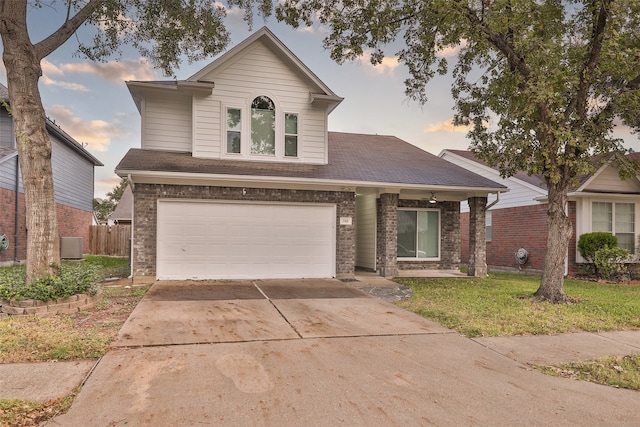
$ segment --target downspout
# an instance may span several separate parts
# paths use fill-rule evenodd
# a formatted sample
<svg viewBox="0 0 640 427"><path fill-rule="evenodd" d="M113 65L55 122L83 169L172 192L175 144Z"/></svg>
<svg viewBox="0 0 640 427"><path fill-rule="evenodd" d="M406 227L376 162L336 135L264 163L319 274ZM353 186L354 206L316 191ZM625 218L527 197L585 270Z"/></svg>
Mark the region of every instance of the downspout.
<svg viewBox="0 0 640 427"><path fill-rule="evenodd" d="M14 230L15 231L14 238L14 262L17 263L19 262L18 255L19 243L18 245L19 231L19 157L20 156L16 155L15 185L15 207Z"/></svg>
<svg viewBox="0 0 640 427"><path fill-rule="evenodd" d="M485 210L488 210L495 205L500 201L500 192L497 192L496 195L497 196L496 199L485 207Z"/></svg>
<svg viewBox="0 0 640 427"><path fill-rule="evenodd" d="M133 284L133 246L134 242L133 238L134 234L134 216L135 196L133 193L135 186L130 174L127 175L128 182L131 188L133 200L132 201L131 224L131 233L129 241L130 241L129 255L130 273L129 279L131 278Z"/></svg>

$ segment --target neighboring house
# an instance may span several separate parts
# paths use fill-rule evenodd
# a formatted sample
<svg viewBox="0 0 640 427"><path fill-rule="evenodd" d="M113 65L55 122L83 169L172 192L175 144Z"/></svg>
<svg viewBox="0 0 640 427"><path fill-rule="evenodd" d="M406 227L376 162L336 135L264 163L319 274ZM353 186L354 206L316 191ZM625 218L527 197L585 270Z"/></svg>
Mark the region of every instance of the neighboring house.
<svg viewBox="0 0 640 427"><path fill-rule="evenodd" d="M52 142L52 161L55 197L60 236L67 237L82 238L83 252L89 252L89 228L92 223L94 182L94 167L103 165L70 136L48 118L46 126ZM0 114L0 236L6 235L9 240L9 247L0 253L0 265L7 265L26 260L25 203L19 168L13 121L5 106L1 106ZM0 98L9 104L7 87L0 85Z"/></svg>
<svg viewBox="0 0 640 427"><path fill-rule="evenodd" d="M133 194L131 190L131 186L127 185L123 191L122 195L115 208L114 211L107 215L107 220L108 224L131 225L132 221L133 213Z"/></svg>
<svg viewBox="0 0 640 427"><path fill-rule="evenodd" d="M427 269L458 269L460 262L460 200L468 200L477 212L482 212L488 193L507 191L505 187L456 166L392 136L369 135L328 132L328 115L342 101L265 27L186 80L168 81L126 82L143 120L141 149L131 149L116 167L117 175L128 177L134 196L133 233L133 280L139 282L161 279L236 279L330 277L353 278L356 267L378 272L383 276L412 275ZM485 274L484 245L484 216L480 216L470 232L474 256L468 274Z"/></svg>
<svg viewBox="0 0 640 427"><path fill-rule="evenodd" d="M477 158L472 152L461 150L445 150L440 153L441 158L509 187L511 191L501 196L497 203L489 208L486 214L487 262L489 269L524 270L539 274L543 269L546 252L547 226L547 192L544 180L541 176L519 172L510 178L502 179L498 171ZM622 180L613 162L606 162L595 173L579 177L577 187L570 188L567 210L575 231L569 246L566 263L566 274L573 275L582 271L580 264L584 262L577 249L577 241L582 234L598 231L608 232L618 236L619 245L636 253L640 229L634 225L640 223L640 181L638 177ZM462 205L461 224L464 231L469 217L468 210ZM462 261L466 262L469 254L464 252L466 235L462 232ZM638 153L633 153L630 157L638 159ZM519 249L524 249L527 255L522 251L516 256Z"/></svg>

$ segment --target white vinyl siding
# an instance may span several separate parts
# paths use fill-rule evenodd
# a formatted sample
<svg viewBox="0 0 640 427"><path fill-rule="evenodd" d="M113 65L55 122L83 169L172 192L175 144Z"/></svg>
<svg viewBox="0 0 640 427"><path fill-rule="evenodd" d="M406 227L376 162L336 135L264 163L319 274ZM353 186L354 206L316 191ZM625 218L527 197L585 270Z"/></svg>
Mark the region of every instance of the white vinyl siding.
<svg viewBox="0 0 640 427"><path fill-rule="evenodd" d="M284 151L284 112L298 114L300 134L298 145L298 158L289 158L288 161L322 164L326 163L326 112L324 108L313 107L310 103L310 92L315 89L310 87L263 43L255 43L244 54L207 75L202 79L216 82L213 95L204 100L200 100L196 105L196 121L194 125L194 155L201 157L220 157L224 151L226 134L218 123L218 129L204 127L209 126L205 118L221 123L225 114L220 112L227 106L243 106L244 120L246 125L251 102L256 96L265 95L271 97L275 103L277 112L277 142L280 146L278 152L283 153L277 158L263 158L259 160L282 160ZM198 110L206 106L210 110L206 115Z"/></svg>
<svg viewBox="0 0 640 427"><path fill-rule="evenodd" d="M173 91L160 91L148 94L145 98L142 119L142 130L143 134L142 149L188 152L192 152L192 95Z"/></svg>
<svg viewBox="0 0 640 427"><path fill-rule="evenodd" d="M451 153L445 152L440 156L446 160L460 166L469 171L477 174L509 188L509 191L500 195L500 202L496 205L494 209L503 209L523 206L538 205L542 202L535 200L537 197L546 196L546 191L543 189L515 178L502 179L497 171L486 166ZM461 212L469 212L468 203L464 200L461 204ZM494 198L496 196L489 196Z"/></svg>
<svg viewBox="0 0 640 427"><path fill-rule="evenodd" d="M372 270L376 270L376 230L377 226L376 221L376 194L369 195L357 195L356 200L356 266Z"/></svg>
<svg viewBox="0 0 640 427"><path fill-rule="evenodd" d="M617 193L636 193L640 192L640 183L637 178L633 178L622 180L619 175L618 171L614 167L606 166L588 183L582 191L585 192L612 192L613 189Z"/></svg>
<svg viewBox="0 0 640 427"><path fill-rule="evenodd" d="M157 279L255 279L278 278L326 278L335 276L335 237L336 205L269 203L244 203L162 200L158 202L157 257Z"/></svg>

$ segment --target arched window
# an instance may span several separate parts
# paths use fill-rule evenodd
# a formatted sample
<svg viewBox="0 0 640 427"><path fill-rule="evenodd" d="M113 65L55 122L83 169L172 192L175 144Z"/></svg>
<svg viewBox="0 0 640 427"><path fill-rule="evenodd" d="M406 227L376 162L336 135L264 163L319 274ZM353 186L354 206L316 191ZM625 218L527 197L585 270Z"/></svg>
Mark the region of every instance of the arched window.
<svg viewBox="0 0 640 427"><path fill-rule="evenodd" d="M251 154L275 155L275 104L268 96L258 96L253 101L251 105Z"/></svg>

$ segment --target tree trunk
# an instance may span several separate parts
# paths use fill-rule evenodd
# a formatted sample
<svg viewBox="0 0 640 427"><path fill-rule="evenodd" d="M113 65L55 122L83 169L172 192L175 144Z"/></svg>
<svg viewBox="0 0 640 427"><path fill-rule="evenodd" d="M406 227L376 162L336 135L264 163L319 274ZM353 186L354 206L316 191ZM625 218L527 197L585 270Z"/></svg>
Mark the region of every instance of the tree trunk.
<svg viewBox="0 0 640 427"><path fill-rule="evenodd" d="M548 199L547 222L548 227L547 244L547 250L545 261L544 270L539 287L535 294L536 298L540 301L548 301L554 303L564 303L568 301L563 289L566 257L568 252L569 243L573 233L571 222L565 210L567 203L567 185L548 185Z"/></svg>
<svg viewBox="0 0 640 427"><path fill-rule="evenodd" d="M26 205L27 249L27 283L32 283L36 279L59 274L60 256L59 235L54 194L51 157L51 143L46 127L46 118L37 83L42 73L39 58L27 32L26 21L26 8L22 9L18 2L5 2L0 24L0 32L4 46L3 59L7 74L11 113L13 117Z"/></svg>

